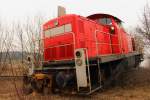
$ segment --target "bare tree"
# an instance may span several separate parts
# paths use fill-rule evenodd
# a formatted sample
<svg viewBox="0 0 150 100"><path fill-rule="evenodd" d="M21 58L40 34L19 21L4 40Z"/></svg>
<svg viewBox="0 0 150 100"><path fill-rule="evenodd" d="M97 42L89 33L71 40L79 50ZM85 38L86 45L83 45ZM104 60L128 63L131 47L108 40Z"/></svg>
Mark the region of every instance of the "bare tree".
<svg viewBox="0 0 150 100"><path fill-rule="evenodd" d="M37 62L39 62L41 60L42 46L42 42L41 44L42 40L42 35L41 37L42 33L41 35L42 31L42 25L44 21L44 17L41 15L39 14L35 16L31 19L27 19L25 26L25 32L27 36L27 47L25 48L29 49L26 51L30 51L30 52L35 60Z"/></svg>
<svg viewBox="0 0 150 100"><path fill-rule="evenodd" d="M15 45L19 47L18 49L20 50L22 54L22 58L21 62L23 63L23 61L26 56L27 55L23 53L27 53L33 56L36 61L39 61L41 58L41 56L35 54L41 54L42 50L41 41L42 25L44 21L44 17L42 15L38 14L32 17L30 16L31 17L26 17L24 22L19 22L15 23L15 32L17 40L15 42L16 44Z"/></svg>
<svg viewBox="0 0 150 100"><path fill-rule="evenodd" d="M145 45L150 45L150 7L147 3L146 6L145 5L144 10L140 19L141 24L136 27L136 31L142 36L143 36L144 41Z"/></svg>
<svg viewBox="0 0 150 100"><path fill-rule="evenodd" d="M17 76L22 75L25 73L24 70L19 70L21 69L25 69L23 62L25 56L24 53L25 52L31 53L35 58L36 61L37 59L37 62L41 61L41 56L38 54L41 54L42 50L41 41L42 25L44 21L44 17L40 15L36 15L36 16L27 18L27 21L22 21L14 23L8 24L7 22L3 23L4 21L0 19L0 75L3 76ZM22 99L22 95L18 92L20 92L20 90L18 91L17 81L14 78L13 80L13 84L17 94L19 100ZM22 53L21 60L22 64L14 59L17 55L16 51L20 51ZM21 72L21 74L17 74L20 72Z"/></svg>
<svg viewBox="0 0 150 100"><path fill-rule="evenodd" d="M141 53L145 52L144 51L144 45L145 47L143 39L140 35L136 34L134 34L135 46L135 50Z"/></svg>
<svg viewBox="0 0 150 100"><path fill-rule="evenodd" d="M22 53L21 57L21 61L23 65L24 57L24 37L22 25L19 23L18 23L15 28L15 32L17 33L20 43L21 47L21 51L22 52L21 55Z"/></svg>

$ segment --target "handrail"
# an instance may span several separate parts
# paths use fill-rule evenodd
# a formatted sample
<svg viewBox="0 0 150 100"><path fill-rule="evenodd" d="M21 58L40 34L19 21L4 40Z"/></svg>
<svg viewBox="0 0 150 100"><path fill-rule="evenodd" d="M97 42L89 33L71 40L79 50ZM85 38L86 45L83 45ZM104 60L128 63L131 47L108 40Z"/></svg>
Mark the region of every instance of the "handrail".
<svg viewBox="0 0 150 100"><path fill-rule="evenodd" d="M95 30L94 35L95 36L96 48L97 58L99 54L98 53L98 47L97 42L98 44L97 36L97 32L99 32L99 30Z"/></svg>
<svg viewBox="0 0 150 100"><path fill-rule="evenodd" d="M73 38L73 48L74 50L72 51L75 51L75 47L76 43L75 42L75 33L73 32L69 32L67 33L71 33ZM57 46L58 47L67 45L71 45L72 43L68 44L61 45L63 44L60 45L57 45ZM49 46L51 47L47 47L50 48L56 47L56 46ZM48 49L46 48L44 48L44 49ZM75 53L74 56L75 58Z"/></svg>
<svg viewBox="0 0 150 100"><path fill-rule="evenodd" d="M45 49L57 47L69 45L74 44L72 43L68 44L63 44L54 46L50 46L46 48L43 49Z"/></svg>
<svg viewBox="0 0 150 100"><path fill-rule="evenodd" d="M95 36L96 45L96 49L97 57L99 55L98 50L99 52L98 44L105 44L103 43L98 43L97 36L97 32L104 33L102 34L107 34L112 35L107 32L104 32L99 30L95 30L94 34ZM110 45L113 45L111 42ZM111 52L112 52L112 48L110 47L111 48ZM111 39L109 35L110 41ZM109 43L108 42L108 44L109 44ZM115 45L115 44L114 43L114 45ZM117 44L116 43L116 45L117 45ZM119 44L118 43L118 45L119 45Z"/></svg>
<svg viewBox="0 0 150 100"><path fill-rule="evenodd" d="M88 75L89 73L88 77L89 81L89 87L90 85L89 89L90 87L90 93L91 91L92 88L91 87L91 81L90 74L90 70L89 66L90 68L89 64L89 60L88 57L89 59L88 52L87 48L81 48L84 49L86 52L86 62L88 69Z"/></svg>
<svg viewBox="0 0 150 100"><path fill-rule="evenodd" d="M97 40L97 34L98 32L101 32L101 33L106 33L106 32L102 32L103 31L95 30L94 36L95 35L95 41L96 41L96 53L97 53L97 57L98 57L99 53L98 53L99 48L98 48L98 44L100 44L100 43L98 43L98 40ZM100 88L102 85L101 81L103 80L101 79L101 68L100 68L100 64L99 63L100 63L99 59L97 59L97 63L98 63L98 69L99 69L99 81L100 81ZM110 36L109 36L110 37ZM110 39L111 39L111 38ZM111 44L111 43L110 43Z"/></svg>

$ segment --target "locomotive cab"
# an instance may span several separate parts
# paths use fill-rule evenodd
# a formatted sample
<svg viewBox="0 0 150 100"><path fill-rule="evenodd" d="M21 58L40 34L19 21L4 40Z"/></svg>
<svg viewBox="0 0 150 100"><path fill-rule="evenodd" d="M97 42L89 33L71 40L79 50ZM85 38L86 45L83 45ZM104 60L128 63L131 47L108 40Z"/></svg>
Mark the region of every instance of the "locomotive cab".
<svg viewBox="0 0 150 100"><path fill-rule="evenodd" d="M87 17L87 18L92 20L95 21L101 25L104 25L106 27L110 27L110 32L115 33L115 30L123 29L122 25L123 21L118 18L108 14L94 14Z"/></svg>

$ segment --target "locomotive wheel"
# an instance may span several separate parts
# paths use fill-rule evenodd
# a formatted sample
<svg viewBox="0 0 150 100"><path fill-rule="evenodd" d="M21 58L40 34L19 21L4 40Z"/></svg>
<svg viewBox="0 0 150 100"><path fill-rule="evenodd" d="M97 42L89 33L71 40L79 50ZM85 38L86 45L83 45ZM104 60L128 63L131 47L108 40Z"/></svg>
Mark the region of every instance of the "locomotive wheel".
<svg viewBox="0 0 150 100"><path fill-rule="evenodd" d="M56 79L55 81L56 77L56 73L54 76L53 74L52 80L52 84L51 82L52 86L51 89L53 94L56 94L60 92L60 90L56 88L58 87L56 83Z"/></svg>

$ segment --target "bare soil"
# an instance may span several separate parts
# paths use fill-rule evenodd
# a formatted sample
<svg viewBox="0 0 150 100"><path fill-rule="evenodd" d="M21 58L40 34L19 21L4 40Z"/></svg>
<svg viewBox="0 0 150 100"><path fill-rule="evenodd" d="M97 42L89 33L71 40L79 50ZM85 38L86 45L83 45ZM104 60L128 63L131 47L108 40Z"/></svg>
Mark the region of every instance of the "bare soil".
<svg viewBox="0 0 150 100"><path fill-rule="evenodd" d="M150 100L150 65L145 65L148 67L142 67L144 66L134 69L132 69L124 73L123 74L117 82L118 84L107 89L103 91L100 91L100 90L89 96L85 96L69 95L57 95L51 94L47 96L43 96L38 94L32 94L27 96L23 95L22 90L22 81L21 79L11 80L4 79L0 79L0 100L90 100L88 99L97 100ZM150 60L146 60L149 62ZM19 71L17 69L17 68L15 70ZM9 67L8 69L10 70Z"/></svg>

